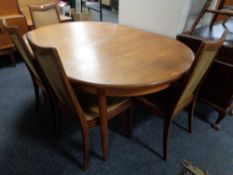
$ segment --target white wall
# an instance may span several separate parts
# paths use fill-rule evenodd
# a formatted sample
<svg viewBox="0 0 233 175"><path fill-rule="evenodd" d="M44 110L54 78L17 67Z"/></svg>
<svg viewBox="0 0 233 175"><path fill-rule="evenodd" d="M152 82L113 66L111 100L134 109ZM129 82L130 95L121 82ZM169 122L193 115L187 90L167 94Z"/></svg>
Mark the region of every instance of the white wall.
<svg viewBox="0 0 233 175"><path fill-rule="evenodd" d="M164 35L169 36L174 38L178 33L182 33L184 29L189 29L193 22L206 0L119 0L119 23L122 24L142 29L148 31L159 33ZM207 24L211 20L211 15L206 15L199 24L203 25ZM213 0L212 7L210 8L214 8L217 0Z"/></svg>
<svg viewBox="0 0 233 175"><path fill-rule="evenodd" d="M193 25L194 21L199 13L206 2L206 0L192 0L191 8L189 14L188 18L187 19L184 31L186 31L190 30L192 25ZM198 27L199 26L209 25L212 17L212 14L208 13L206 13L199 23ZM217 1L218 0L213 0L211 5L210 8L210 9L214 9L216 5Z"/></svg>
<svg viewBox="0 0 233 175"><path fill-rule="evenodd" d="M191 7L192 0L120 0L119 5L119 23L135 27L149 31L158 33L169 36L175 38L176 34L182 32L186 22L187 17Z"/></svg>

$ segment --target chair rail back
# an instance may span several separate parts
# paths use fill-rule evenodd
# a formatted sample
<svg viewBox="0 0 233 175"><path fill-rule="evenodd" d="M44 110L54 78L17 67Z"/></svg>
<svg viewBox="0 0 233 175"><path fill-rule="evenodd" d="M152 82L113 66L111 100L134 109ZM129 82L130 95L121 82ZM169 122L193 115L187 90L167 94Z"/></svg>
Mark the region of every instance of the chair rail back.
<svg viewBox="0 0 233 175"><path fill-rule="evenodd" d="M34 27L36 28L48 25L60 23L60 17L57 5L56 3L48 3L50 4L38 5L30 5L29 8L33 23Z"/></svg>
<svg viewBox="0 0 233 175"><path fill-rule="evenodd" d="M220 39L216 41L204 41L200 47L200 48L192 65L189 71L185 80L184 81L183 88L178 96L173 112L175 114L181 110L192 100L195 95L196 91L201 83L201 82L205 76L218 51L225 39L227 34L226 30Z"/></svg>
<svg viewBox="0 0 233 175"><path fill-rule="evenodd" d="M67 77L58 53L56 49L57 48L47 47L41 47L35 44L31 41L30 36L31 35L27 34L27 38L30 45L35 55L36 61L43 77L42 77L46 83L47 81L47 86L51 89L55 98L55 100L58 100L63 106L74 114L78 114L79 118L78 120L82 123L81 124L87 127L86 120L84 114L84 113L78 100Z"/></svg>
<svg viewBox="0 0 233 175"><path fill-rule="evenodd" d="M6 30L15 46L21 55L23 59L31 74L33 74L33 77L40 81L41 83L41 79L40 76L39 76L37 71L33 62L33 56L30 52L20 32L18 27L16 26L11 26L7 25L7 23L5 19L3 19L2 22L4 29Z"/></svg>

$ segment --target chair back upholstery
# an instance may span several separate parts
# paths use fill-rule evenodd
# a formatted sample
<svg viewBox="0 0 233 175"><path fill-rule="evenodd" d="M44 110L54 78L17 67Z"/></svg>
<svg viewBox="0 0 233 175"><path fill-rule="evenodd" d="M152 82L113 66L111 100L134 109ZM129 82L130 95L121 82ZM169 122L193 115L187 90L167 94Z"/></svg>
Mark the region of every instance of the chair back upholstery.
<svg viewBox="0 0 233 175"><path fill-rule="evenodd" d="M82 110L78 100L66 75L57 50L55 48L47 47L42 47L38 46L31 41L30 36L31 35L27 34L27 38L30 45L34 53L36 61L43 77L44 82L47 82L47 85L51 90L56 101L57 99L63 106L74 114L78 114L81 123L86 125L86 121L84 115L83 110Z"/></svg>
<svg viewBox="0 0 233 175"><path fill-rule="evenodd" d="M184 108L193 98L195 94L195 92L198 88L199 85L207 72L207 71L214 59L216 54L217 54L218 50L221 46L225 39L228 32L224 32L222 36L219 40L214 42L210 41L204 41L201 46L191 67L189 73L188 72L185 82L184 80L183 88L178 97L176 103L175 107L173 111L174 113L178 112Z"/></svg>
<svg viewBox="0 0 233 175"><path fill-rule="evenodd" d="M4 21L2 21L4 29L6 30L15 46L21 55L25 63L33 77L40 81L41 83L41 79L34 65L33 60L33 56L30 52L24 41L20 32L17 26L8 26L5 19L2 20Z"/></svg>
<svg viewBox="0 0 233 175"><path fill-rule="evenodd" d="M33 5L29 6L29 8L33 23L34 27L36 28L48 25L60 23L60 17L57 5L55 4L57 3L49 3L51 4L37 5Z"/></svg>

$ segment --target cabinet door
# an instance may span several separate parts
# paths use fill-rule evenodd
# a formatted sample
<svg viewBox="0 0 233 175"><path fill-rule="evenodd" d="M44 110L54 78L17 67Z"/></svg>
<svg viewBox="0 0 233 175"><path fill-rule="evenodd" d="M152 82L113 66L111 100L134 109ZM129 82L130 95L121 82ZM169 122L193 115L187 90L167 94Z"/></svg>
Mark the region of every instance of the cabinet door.
<svg viewBox="0 0 233 175"><path fill-rule="evenodd" d="M20 30L21 34L25 34L28 30L27 24L26 22L26 18L24 16L21 16L13 18L8 18L7 20L7 24L11 26L11 25L16 26L18 26L19 30ZM12 43L10 38L6 31L4 30L2 25L0 23L0 49L7 49L13 47L14 47L13 43Z"/></svg>
<svg viewBox="0 0 233 175"><path fill-rule="evenodd" d="M28 28L25 16L22 15L22 16L15 18L11 18L7 19L7 24L10 26L18 26L20 32L23 36L27 31L28 33Z"/></svg>
<svg viewBox="0 0 233 175"><path fill-rule="evenodd" d="M13 45L8 35L3 28L3 27L0 23L0 50L5 49L7 49L13 47Z"/></svg>

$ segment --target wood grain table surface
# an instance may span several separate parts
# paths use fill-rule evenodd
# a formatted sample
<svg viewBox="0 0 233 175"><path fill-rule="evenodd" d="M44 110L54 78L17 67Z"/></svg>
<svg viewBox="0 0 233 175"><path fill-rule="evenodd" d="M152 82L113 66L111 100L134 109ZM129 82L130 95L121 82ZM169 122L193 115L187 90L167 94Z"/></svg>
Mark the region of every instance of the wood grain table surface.
<svg viewBox="0 0 233 175"><path fill-rule="evenodd" d="M66 73L72 83L89 92L93 93L97 93L99 89L104 90L107 96L135 96L147 94L159 91L166 88L173 82L189 69L194 58L194 54L187 46L176 40L158 34L152 33L118 24L107 23L103 22L71 22L47 26L30 31L29 33L33 42L40 46L53 47L57 48L59 54L63 64Z"/></svg>

